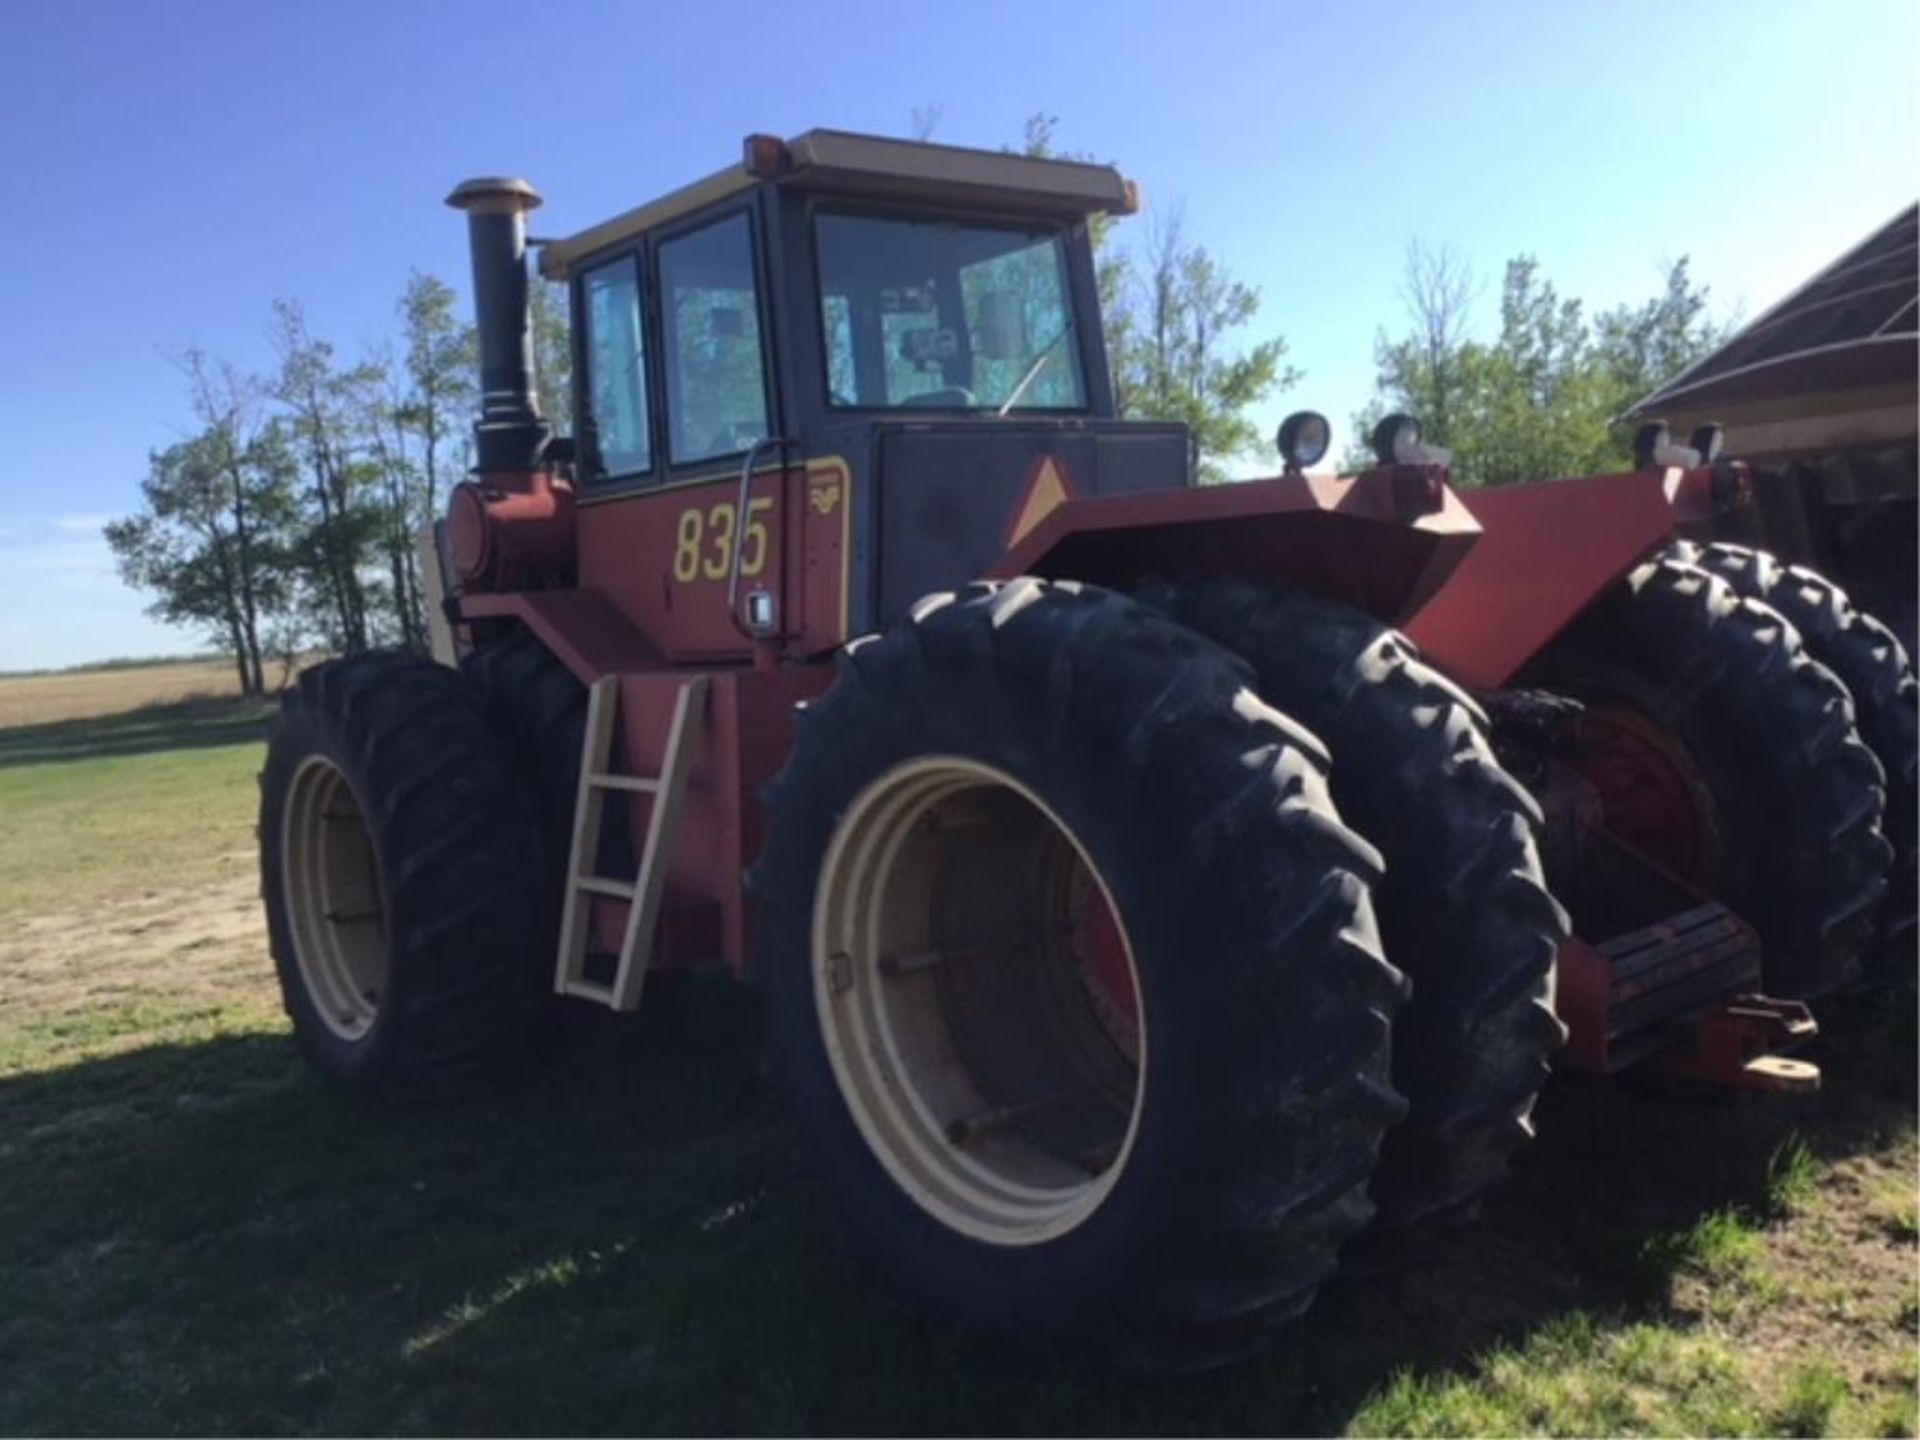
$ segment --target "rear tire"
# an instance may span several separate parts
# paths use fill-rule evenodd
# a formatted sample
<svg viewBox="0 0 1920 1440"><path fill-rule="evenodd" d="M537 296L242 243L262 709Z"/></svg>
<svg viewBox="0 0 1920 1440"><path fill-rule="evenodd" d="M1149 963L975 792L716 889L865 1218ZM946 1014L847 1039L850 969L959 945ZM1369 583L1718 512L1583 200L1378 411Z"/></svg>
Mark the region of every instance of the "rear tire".
<svg viewBox="0 0 1920 1440"><path fill-rule="evenodd" d="M584 741L588 689L539 640L522 628L481 646L462 659L461 672L479 694L489 726L504 742L535 824L542 865L542 908L546 932L557 942L572 836L580 760ZM608 812L624 827L624 806L607 806Z"/></svg>
<svg viewBox="0 0 1920 1440"><path fill-rule="evenodd" d="M1368 888L1378 857L1341 823L1325 787L1326 754L1312 737L1255 698L1245 666L1143 606L1095 588L1027 579L928 598L890 632L849 645L831 690L801 711L793 755L767 794L768 840L752 881L761 943L753 976L764 998L770 1059L806 1144L854 1231L930 1309L1037 1345L1151 1369L1200 1369L1261 1345L1271 1326L1302 1311L1371 1210L1366 1191L1382 1134L1405 1109L1388 1082L1388 1030L1402 981L1379 954ZM1063 836L1108 900L1138 1018L1136 1063L1114 1070L1125 1037L1073 1025L1078 1052L1041 1026L1100 1005L1045 977L1062 971L1081 928L1047 929L1032 899L1049 893L1030 835L1061 856ZM1022 1093L1005 1067L1047 1064L1057 1051L1103 1056L1109 1142L1072 1167L1050 1146L1058 1083ZM1008 981L1009 936L1031 937L1035 982ZM1023 993L996 1021L972 1026L978 1005ZM988 1102L989 1123L956 1112L970 1090ZM979 1151L963 1151L985 1122L1001 1128Z"/></svg>
<svg viewBox="0 0 1920 1440"><path fill-rule="evenodd" d="M1775 995L1807 997L1831 991L1852 979L1874 933L1892 853L1880 829L1885 794L1882 768L1854 729L1850 698L1834 674L1809 656L1792 626L1771 607L1738 595L1724 580L1701 567L1665 554L1640 566L1543 660L1543 679L1583 699L1636 711L1677 744L1706 787L1711 845L1721 857L1705 874L1655 851L1680 876L1721 897L1758 929L1764 945L1764 984Z"/></svg>
<svg viewBox="0 0 1920 1440"><path fill-rule="evenodd" d="M1882 957L1910 978L1913 972L1916 917L1916 828L1920 826L1915 783L1920 771L1920 684L1900 642L1882 622L1855 607L1844 590L1807 567L1784 565L1765 552L1725 543L1701 544L1682 541L1671 548L1675 559L1700 565L1725 579L1739 594L1771 606L1795 627L1808 654L1836 674L1853 699L1856 728L1885 770L1887 790L1883 831L1895 850L1888 899L1881 918Z"/></svg>
<svg viewBox="0 0 1920 1440"><path fill-rule="evenodd" d="M1358 612L1304 593L1232 582L1208 582L1152 592L1147 599L1253 664L1262 695L1324 736L1333 753L1332 788L1343 814L1385 856L1387 872L1375 891L1386 952L1412 981L1412 996L1395 1021L1393 1081L1411 1104L1407 1120L1387 1137L1372 1188L1382 1228L1464 1216L1507 1173L1510 1157L1533 1138L1531 1109L1566 1033L1554 1012L1554 960L1568 929L1567 916L1548 891L1537 847L1539 806L1497 761L1487 737L1485 717L1471 698L1422 661L1404 636Z"/></svg>
<svg viewBox="0 0 1920 1440"><path fill-rule="evenodd" d="M455 672L413 656L374 651L309 668L283 697L261 779L261 874L270 941L285 1003L300 1048L323 1077L348 1090L402 1100L460 1093L520 1049L528 1007L538 994L530 883L536 874L530 825L502 748L487 727L475 695Z"/></svg>

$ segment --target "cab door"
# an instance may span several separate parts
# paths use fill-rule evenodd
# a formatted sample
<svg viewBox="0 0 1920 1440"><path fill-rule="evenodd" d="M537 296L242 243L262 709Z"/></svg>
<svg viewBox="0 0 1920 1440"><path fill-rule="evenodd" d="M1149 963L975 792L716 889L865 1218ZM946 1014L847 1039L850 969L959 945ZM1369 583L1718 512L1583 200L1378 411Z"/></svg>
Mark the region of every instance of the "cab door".
<svg viewBox="0 0 1920 1440"><path fill-rule="evenodd" d="M598 268L584 269L576 312L586 323L580 355L590 372L579 393L589 408L582 431L590 437L580 533L580 582L606 592L670 662L721 661L749 656L752 642L728 610L728 592L737 562L740 591L764 590L774 598L774 639L786 632L790 617L786 532L799 476L789 485L775 450L761 449L743 500L740 473L759 443L779 433L765 273L756 209L750 196L651 236L631 261L644 272L644 300L609 308L596 287ZM635 394L644 396L646 452L624 476L610 468L622 452L612 444L608 416ZM637 341L620 343L619 326Z"/></svg>

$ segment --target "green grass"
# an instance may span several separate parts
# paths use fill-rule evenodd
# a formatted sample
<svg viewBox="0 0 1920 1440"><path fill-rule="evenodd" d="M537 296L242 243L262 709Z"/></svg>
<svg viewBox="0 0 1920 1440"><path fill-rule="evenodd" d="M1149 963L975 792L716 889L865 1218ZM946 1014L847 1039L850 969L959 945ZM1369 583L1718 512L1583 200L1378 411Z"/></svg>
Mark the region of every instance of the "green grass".
<svg viewBox="0 0 1920 1440"><path fill-rule="evenodd" d="M257 702L199 701L133 713L144 719L100 725L77 721L0 731L0 916L57 908L79 908L165 886L193 887L232 867L232 856L251 847L264 710Z"/></svg>
<svg viewBox="0 0 1920 1440"><path fill-rule="evenodd" d="M1828 1434L1838 1413L1850 1398L1846 1378L1829 1364L1816 1362L1796 1367L1788 1377L1783 1395L1777 1406L1769 1428L1787 1436L1816 1437Z"/></svg>
<svg viewBox="0 0 1920 1440"><path fill-rule="evenodd" d="M73 955L74 987L0 976L0 1433L496 1433L1627 1434L1912 1433L1916 1345L1911 1215L1914 1133L1911 1034L1873 1017L1839 1033L1819 1111L1599 1084L1557 1084L1542 1098L1539 1145L1483 1217L1408 1271L1333 1289L1261 1359L1216 1375L1152 1382L1041 1362L908 1309L842 1236L759 1072L751 998L727 983L658 987L637 1020L578 1013L532 1076L450 1109L393 1113L344 1101L314 1080L285 1032L258 934L233 934L203 950L109 916L99 942ZM33 958L9 947L41 915L154 894L190 912L199 893L231 896L249 861L258 740L196 745L204 712L39 735L69 758L0 765L0 969ZM138 750L127 737L178 722L190 743Z"/></svg>
<svg viewBox="0 0 1920 1440"><path fill-rule="evenodd" d="M1549 1323L1524 1344L1495 1350L1468 1373L1430 1377L1403 1374L1353 1418L1349 1432L1360 1435L1637 1434L1751 1434L1760 1426L1756 1391L1735 1350L1724 1341L1649 1324L1601 1320L1582 1312Z"/></svg>
<svg viewBox="0 0 1920 1440"><path fill-rule="evenodd" d="M1920 1184L1911 1176L1888 1180L1876 1190L1870 1201L1870 1216L1893 1241L1910 1245L1920 1238Z"/></svg>
<svg viewBox="0 0 1920 1440"><path fill-rule="evenodd" d="M1768 1248L1764 1232L1737 1206L1712 1210L1686 1228L1650 1238L1645 1252L1655 1275L1664 1281L1670 1294L1674 1283L1688 1277L1702 1285L1707 1312L1716 1319L1727 1320L1745 1303L1773 1304L1783 1296L1784 1284L1768 1265Z"/></svg>
<svg viewBox="0 0 1920 1440"><path fill-rule="evenodd" d="M1770 1218L1783 1218L1805 1210L1817 1194L1820 1176L1818 1160L1798 1133L1787 1136L1769 1158L1766 1181L1766 1211Z"/></svg>

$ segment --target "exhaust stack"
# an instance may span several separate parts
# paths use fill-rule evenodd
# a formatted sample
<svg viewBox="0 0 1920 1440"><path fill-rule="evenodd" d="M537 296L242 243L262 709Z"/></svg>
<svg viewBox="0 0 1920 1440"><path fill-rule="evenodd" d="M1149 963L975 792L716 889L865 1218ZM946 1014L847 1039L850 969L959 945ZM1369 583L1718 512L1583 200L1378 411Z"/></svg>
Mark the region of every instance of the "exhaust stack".
<svg viewBox="0 0 1920 1440"><path fill-rule="evenodd" d="M467 213L472 260L481 390L480 415L475 424L477 472L530 471L538 466L552 430L541 416L535 392L526 256L526 213L542 203L533 186L518 178L486 177L464 181L448 196L446 204Z"/></svg>

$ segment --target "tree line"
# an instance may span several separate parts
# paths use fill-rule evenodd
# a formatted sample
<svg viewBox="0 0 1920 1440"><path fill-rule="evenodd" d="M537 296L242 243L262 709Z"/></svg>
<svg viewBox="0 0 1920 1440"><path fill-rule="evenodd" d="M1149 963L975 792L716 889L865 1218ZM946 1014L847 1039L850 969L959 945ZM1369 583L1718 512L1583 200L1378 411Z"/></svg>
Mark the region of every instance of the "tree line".
<svg viewBox="0 0 1920 1440"><path fill-rule="evenodd" d="M1404 329L1377 334L1374 396L1356 416L1340 468L1349 474L1375 463L1366 441L1378 420L1395 411L1417 415L1426 439L1451 449L1454 480L1469 487L1620 470L1631 460L1631 428L1623 419L1630 406L1724 341L1729 327L1711 316L1708 290L1694 280L1686 256L1666 265L1651 298L1594 312L1556 289L1533 254L1520 254L1504 265L1492 335L1479 332L1480 285L1471 266L1454 250L1415 241L1408 247L1403 276ZM1247 334L1258 322L1262 297L1189 236L1178 207L1165 216L1147 216L1143 237L1129 248L1115 236L1108 216L1092 220L1104 328L1117 410L1126 418L1182 420L1195 434L1202 481L1222 481L1236 462L1278 460L1250 416L1255 406L1299 384L1284 336ZM1042 158L1057 155L1055 118L1041 113L1028 121L1020 150ZM937 111L916 112L916 127L937 119Z"/></svg>
<svg viewBox="0 0 1920 1440"><path fill-rule="evenodd" d="M1395 336L1380 332L1375 344L1376 395L1358 415L1342 469L1362 468L1372 462L1364 442L1378 420L1392 412L1418 416L1426 439L1450 449L1454 483L1467 486L1496 485L1620 470L1631 463L1631 428L1623 419L1628 408L1723 342L1730 327L1709 314L1709 291L1694 280L1685 256L1664 266L1658 292L1646 300L1590 313L1579 299L1563 296L1545 276L1536 257L1524 254L1507 261L1498 291L1497 326L1488 338L1475 334L1478 285L1472 269L1455 251L1414 242L1407 251L1402 289L1407 327Z"/></svg>
<svg viewBox="0 0 1920 1440"><path fill-rule="evenodd" d="M427 630L416 537L439 515L447 489L470 465L470 428L475 406L476 344L472 327L459 318L454 289L434 276L414 272L396 305L397 333L351 360L314 331L299 301L275 301L268 328L274 365L254 374L192 346L174 357L185 383L190 426L186 437L150 454L139 512L108 524L104 533L126 583L155 596L148 611L164 622L198 628L232 659L243 693L263 693L270 663L317 649L343 655L381 644L424 650ZM535 329L543 405L563 430L569 423L569 365L563 305L544 283L535 287Z"/></svg>

